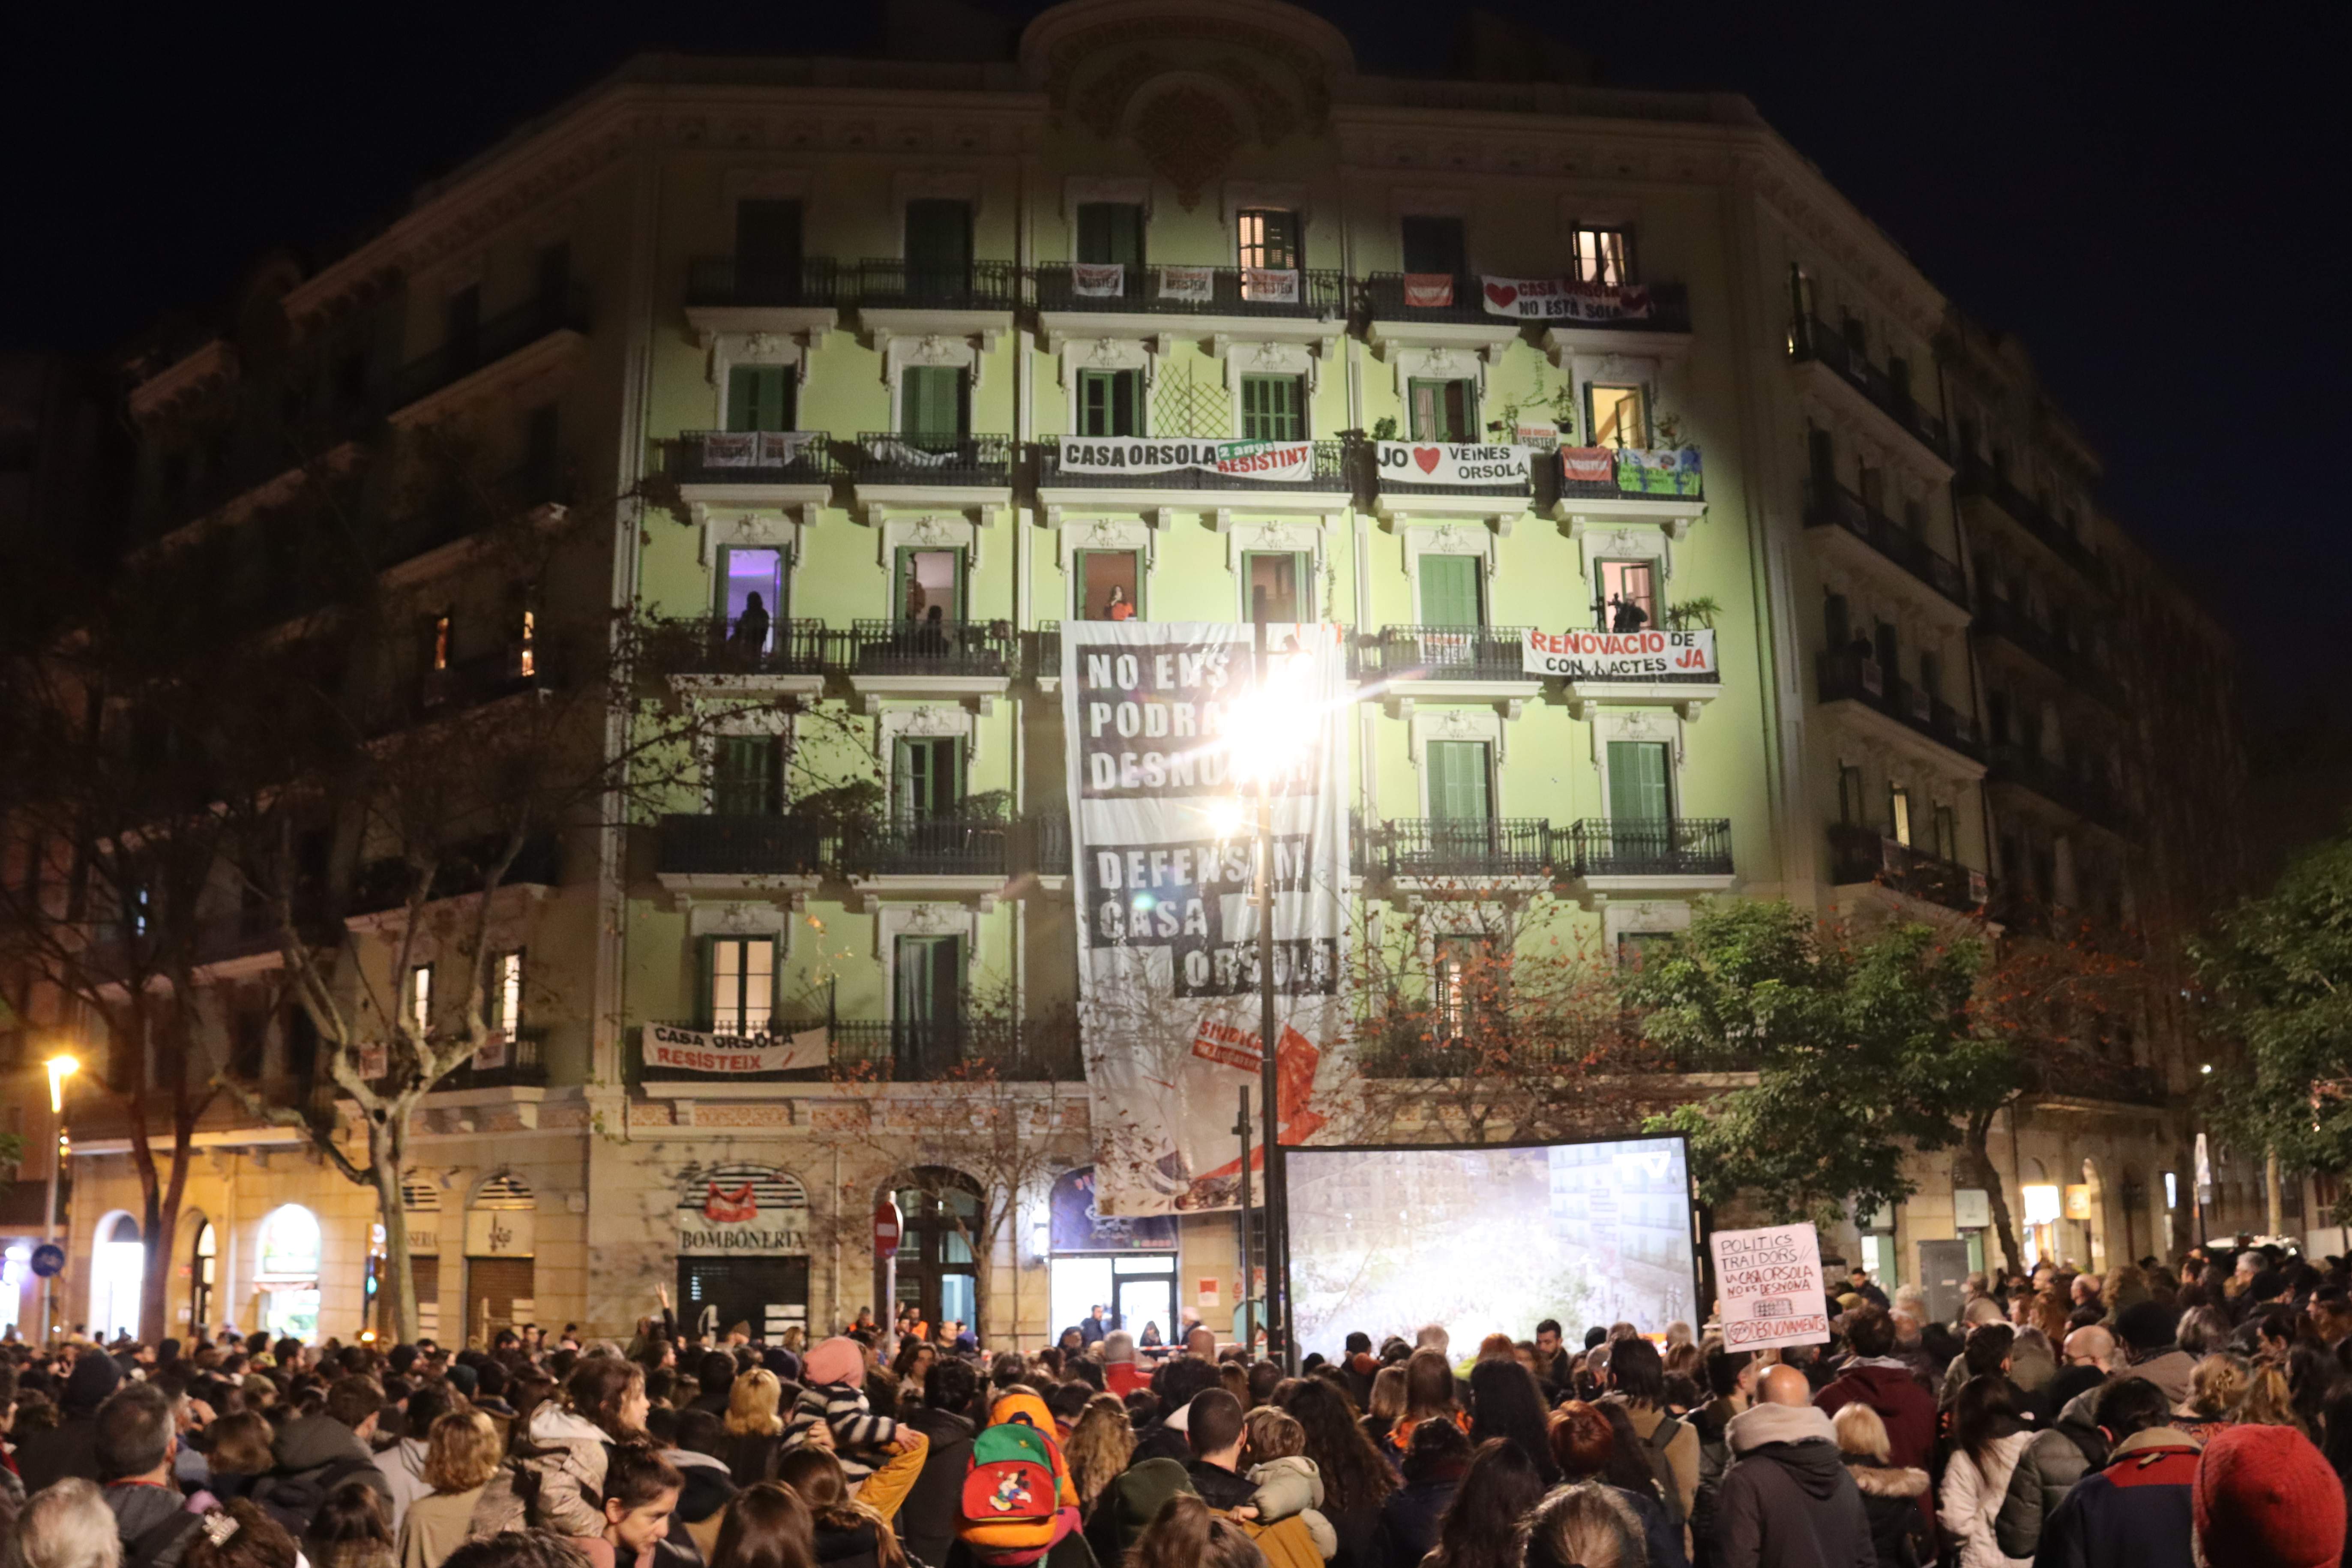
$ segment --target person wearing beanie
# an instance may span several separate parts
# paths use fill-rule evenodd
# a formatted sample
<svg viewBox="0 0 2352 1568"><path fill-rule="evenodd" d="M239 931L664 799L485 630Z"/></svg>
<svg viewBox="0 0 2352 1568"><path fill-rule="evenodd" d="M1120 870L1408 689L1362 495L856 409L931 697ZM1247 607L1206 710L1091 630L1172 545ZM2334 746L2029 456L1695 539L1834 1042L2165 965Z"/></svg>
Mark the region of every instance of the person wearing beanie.
<svg viewBox="0 0 2352 1568"><path fill-rule="evenodd" d="M783 1432L783 1448L787 1453L809 1441L820 1424L830 1429L835 1453L853 1488L861 1482L886 1460L898 1440L898 1422L874 1413L863 1389L866 1366L864 1346L853 1339L835 1335L809 1349L803 1364L804 1385L794 1401Z"/></svg>
<svg viewBox="0 0 2352 1568"><path fill-rule="evenodd" d="M2221 1429L2207 1445L2197 1468L2192 1491L2195 1563L2209 1568L2330 1568L2340 1562L2347 1538L2347 1508L2341 1482L2328 1462L2306 1438L2289 1426L2235 1426Z"/></svg>
<svg viewBox="0 0 2352 1568"><path fill-rule="evenodd" d="M27 1496L69 1476L95 1481L99 1474L96 1412L122 1383L121 1368L112 1357L93 1347L79 1351L67 1376L59 1402L63 1416L59 1425L39 1441L21 1443L15 1455Z"/></svg>
<svg viewBox="0 0 2352 1568"><path fill-rule="evenodd" d="M2179 1349L2175 1341L2179 1313L2152 1300L2144 1300L2124 1309L2116 1318L2116 1331L2127 1352L2127 1364L2118 1369L2124 1375L2145 1378L2163 1389L2176 1407L2188 1399L2196 1360Z"/></svg>

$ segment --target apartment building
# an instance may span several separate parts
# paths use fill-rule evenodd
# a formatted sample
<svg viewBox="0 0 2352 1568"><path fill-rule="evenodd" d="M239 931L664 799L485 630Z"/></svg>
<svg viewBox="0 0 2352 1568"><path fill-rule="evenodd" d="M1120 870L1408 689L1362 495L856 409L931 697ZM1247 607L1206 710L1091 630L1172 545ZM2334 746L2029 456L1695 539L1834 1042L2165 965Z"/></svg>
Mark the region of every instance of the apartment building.
<svg viewBox="0 0 2352 1568"><path fill-rule="evenodd" d="M668 1289L692 1315L821 1327L895 1293L930 1317L1037 1337L1101 1300L1133 1321L1229 1318L1242 1286L1231 1214L1109 1222L1092 1213L1060 672L1063 626L1080 620L1339 622L1349 649L1352 859L1364 916L1420 933L1434 952L1539 940L1614 955L1683 926L1704 896L1791 897L1832 916L2041 923L2063 910L2127 926L2147 893L2147 836L2208 835L2208 820L2145 811L2158 682L2127 680L2134 638L2194 627L2216 778L2231 776L2225 637L2167 592L2090 499L2097 464L2010 346L1962 323L1931 281L1736 98L1366 76L1331 25L1286 5L1072 0L1034 21L1006 61L644 58L433 184L376 237L321 267L259 266L216 337L152 353L130 388L146 535L268 527L289 475L386 437L462 447L499 476L500 506L578 525L525 582L503 574L446 508L390 509L379 562L428 610L391 687L469 706L558 680L531 643L629 614L662 623L684 650L664 700L720 710L698 785L625 822L582 823L518 875L500 960L506 1045L425 1104L407 1188L418 1295L444 1338L525 1321L624 1329ZM178 1320L358 1326L381 1279L367 1198L275 1131L214 1109L176 1245ZM2105 1263L2186 1234L2189 1063L2155 1023L2111 1082L2029 1100L2004 1132L2011 1184L2063 1194L2037 1247ZM70 1316L109 1323L136 1248L127 1160L96 1128L76 1140ZM1984 1224L1948 1167L1923 1162L1921 1196L1843 1238L1895 1279ZM1675 630L1711 652L1684 668L1563 679L1528 673L1529 631ZM263 1077L310 1073L300 1028L263 1017L245 1047ZM888 1267L875 1260L870 1215L895 1194L906 1234ZM219 973L267 974L269 944L247 940ZM2117 618L2124 581L2151 626Z"/></svg>

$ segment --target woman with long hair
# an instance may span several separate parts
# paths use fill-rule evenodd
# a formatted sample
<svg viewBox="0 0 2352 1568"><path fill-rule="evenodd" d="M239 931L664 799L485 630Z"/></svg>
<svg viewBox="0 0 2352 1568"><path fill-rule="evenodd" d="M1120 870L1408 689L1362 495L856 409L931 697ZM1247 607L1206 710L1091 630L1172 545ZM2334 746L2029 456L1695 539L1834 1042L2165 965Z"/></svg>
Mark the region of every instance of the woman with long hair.
<svg viewBox="0 0 2352 1568"><path fill-rule="evenodd" d="M1497 1437L1480 1445L1441 1524L1438 1543L1424 1561L1423 1568L1520 1568L1520 1523L1546 1490L1534 1464L1513 1444Z"/></svg>
<svg viewBox="0 0 2352 1568"><path fill-rule="evenodd" d="M398 1553L401 1568L436 1568L468 1538L473 1519L488 1483L499 1469L504 1452L494 1422L479 1411L467 1410L440 1415L428 1431L424 1476L432 1491L409 1504L399 1532Z"/></svg>
<svg viewBox="0 0 2352 1568"><path fill-rule="evenodd" d="M1401 1363L1381 1367L1374 1376L1366 1401L1367 1410L1360 1419L1362 1428L1370 1439L1385 1448L1397 1421L1402 1417L1405 1406L1405 1374Z"/></svg>
<svg viewBox="0 0 2352 1568"><path fill-rule="evenodd" d="M2252 1370L2242 1360L2223 1352L2202 1356L2192 1368L2188 1396L2175 1409L2172 1426L2201 1436L2212 1428L2232 1422L2236 1406L2245 1392Z"/></svg>
<svg viewBox="0 0 2352 1568"><path fill-rule="evenodd" d="M1993 1529L2018 1460L2033 1435L2018 1417L2011 1384L1998 1375L1977 1376L1962 1388L1953 1415L1954 1451L1947 1466L1938 1500L1939 1521L1960 1547L1959 1568L2030 1568L2031 1559L2014 1559L2000 1552Z"/></svg>
<svg viewBox="0 0 2352 1568"><path fill-rule="evenodd" d="M1346 1395L1321 1379L1307 1378L1286 1382L1278 1391L1277 1405L1298 1422L1305 1437L1304 1454L1318 1470L1326 1493L1320 1509L1339 1537L1341 1561L1368 1563L1377 1547L1381 1505L1398 1483L1396 1473L1360 1426Z"/></svg>
<svg viewBox="0 0 2352 1568"><path fill-rule="evenodd" d="M901 1405L910 1406L921 1402L925 1394L925 1382L929 1367L937 1362L938 1349L922 1338L904 1339L891 1365L891 1373L898 1383Z"/></svg>
<svg viewBox="0 0 2352 1568"><path fill-rule="evenodd" d="M1608 1488L1636 1521L1653 1568L1686 1568L1682 1532L1670 1521L1656 1480L1628 1414L1621 1405L1572 1400L1551 1415L1547 1433L1547 1448L1563 1479L1570 1485L1588 1482Z"/></svg>
<svg viewBox="0 0 2352 1568"><path fill-rule="evenodd" d="M1645 1558L1637 1521L1627 1516L1622 1495L1595 1483L1562 1488L1543 1500L1528 1517L1523 1568L1660 1568L1660 1559L1654 1553Z"/></svg>
<svg viewBox="0 0 2352 1568"><path fill-rule="evenodd" d="M536 1489L528 1489L528 1523L566 1535L588 1538L604 1533L607 1521L600 1504L611 1450L617 1444L647 1442L644 1423L650 1408L643 1366L608 1354L581 1359L566 1380L562 1404L543 1404L533 1413L528 1430L529 1452L520 1462L537 1477Z"/></svg>
<svg viewBox="0 0 2352 1568"><path fill-rule="evenodd" d="M1469 1416L1459 1405L1454 1374L1444 1353L1428 1346L1414 1350L1404 1364L1404 1410L1388 1435L1387 1443L1401 1455L1409 1442L1412 1427L1425 1419L1447 1419L1469 1432Z"/></svg>
<svg viewBox="0 0 2352 1568"><path fill-rule="evenodd" d="M1072 1429L1064 1451L1083 1514L1091 1514L1096 1499L1127 1468L1135 1450L1135 1432L1123 1401L1117 1394L1097 1394L1087 1402Z"/></svg>
<svg viewBox="0 0 2352 1568"><path fill-rule="evenodd" d="M725 1459L732 1483L740 1488L774 1477L784 1425L779 1411L783 1395L782 1382L773 1372L759 1366L732 1380L723 1425L727 1436L726 1453L713 1456Z"/></svg>
<svg viewBox="0 0 2352 1568"><path fill-rule="evenodd" d="M1484 1361L1474 1366L1470 1375L1472 1415L1470 1436L1474 1446L1492 1437L1512 1442L1535 1465L1548 1488L1560 1479L1548 1444L1545 1405L1531 1375L1513 1358Z"/></svg>
<svg viewBox="0 0 2352 1568"><path fill-rule="evenodd" d="M1926 1470L1891 1465L1891 1442L1883 1419L1875 1410L1857 1400L1842 1406L1832 1421L1842 1458L1861 1495L1879 1568L1904 1568L1927 1561L1933 1550L1920 1500L1928 1492L1929 1478Z"/></svg>
<svg viewBox="0 0 2352 1568"><path fill-rule="evenodd" d="M773 1481L761 1481L747 1488L730 1502L709 1568L818 1568L814 1520L808 1506L793 1489Z"/></svg>
<svg viewBox="0 0 2352 1568"><path fill-rule="evenodd" d="M381 1495L366 1481L352 1478L339 1484L319 1505L300 1542L304 1554L312 1568L394 1568L394 1542Z"/></svg>
<svg viewBox="0 0 2352 1568"><path fill-rule="evenodd" d="M1266 1560L1255 1543L1233 1522L1213 1511L1198 1496L1187 1491L1170 1496L1130 1550L1124 1568L1266 1568Z"/></svg>
<svg viewBox="0 0 2352 1568"><path fill-rule="evenodd" d="M813 1522L817 1556L829 1568L903 1568L907 1561L894 1532L880 1515L853 1500L842 1466L831 1452L813 1446L803 1446L785 1455L780 1462L777 1479L800 1496L808 1507Z"/></svg>
<svg viewBox="0 0 2352 1568"><path fill-rule="evenodd" d="M2260 1362L2252 1367L2244 1390L2231 1413L2231 1419L2239 1425L2287 1426L2301 1431L2305 1430L2303 1418L2297 1408L2286 1373L2276 1363Z"/></svg>

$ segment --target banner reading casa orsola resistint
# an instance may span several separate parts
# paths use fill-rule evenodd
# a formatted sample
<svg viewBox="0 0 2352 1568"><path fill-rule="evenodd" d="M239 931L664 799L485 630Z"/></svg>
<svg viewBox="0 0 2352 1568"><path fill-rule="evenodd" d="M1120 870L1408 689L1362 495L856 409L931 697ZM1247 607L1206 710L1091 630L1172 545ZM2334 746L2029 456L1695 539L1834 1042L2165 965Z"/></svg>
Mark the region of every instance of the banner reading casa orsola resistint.
<svg viewBox="0 0 2352 1568"><path fill-rule="evenodd" d="M1233 478L1277 482L1306 482L1313 476L1314 450L1311 442L1294 442L1063 437L1060 441L1057 465L1062 475L1146 475L1181 469L1197 469Z"/></svg>
<svg viewBox="0 0 2352 1568"><path fill-rule="evenodd" d="M730 1037L650 1023L643 1027L641 1049L645 1066L726 1076L753 1073L815 1069L826 1067L829 1057L828 1029L822 1026L784 1036Z"/></svg>
<svg viewBox="0 0 2352 1568"><path fill-rule="evenodd" d="M1555 633L1530 627L1524 635L1523 668L1527 674L1575 680L1585 679L1717 676L1714 630L1647 630L1627 633L1580 630Z"/></svg>
<svg viewBox="0 0 2352 1568"><path fill-rule="evenodd" d="M1749 1351L1780 1346L1825 1342L1830 1339L1816 1227L1809 1222L1759 1229L1714 1232L1711 1242L1716 1265L1717 1301L1727 1350Z"/></svg>
<svg viewBox="0 0 2352 1568"><path fill-rule="evenodd" d="M1255 683L1252 628L1235 624L1128 622L1066 622L1063 671L1078 923L1079 1016L1097 1142L1097 1206L1103 1215L1135 1215L1231 1207L1238 1201L1237 1088L1258 1088L1262 1063L1251 807L1233 837L1221 840L1218 805L1236 798L1225 748L1226 715ZM1343 1131L1358 1096L1351 1065L1341 1047L1340 969L1347 915L1346 672L1338 626L1270 626L1274 683L1295 705L1305 744L1296 767L1273 791L1278 1122L1285 1143L1306 1143L1319 1131Z"/></svg>

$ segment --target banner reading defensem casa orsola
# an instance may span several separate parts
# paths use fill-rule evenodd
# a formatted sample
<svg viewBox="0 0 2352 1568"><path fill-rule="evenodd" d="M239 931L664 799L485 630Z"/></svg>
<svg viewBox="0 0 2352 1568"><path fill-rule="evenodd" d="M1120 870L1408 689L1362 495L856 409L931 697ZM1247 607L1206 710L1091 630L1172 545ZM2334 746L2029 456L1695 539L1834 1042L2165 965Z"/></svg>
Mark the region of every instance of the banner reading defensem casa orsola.
<svg viewBox="0 0 2352 1568"><path fill-rule="evenodd" d="M1630 679L1717 676L1714 630L1646 630L1624 633L1588 630L1551 632L1531 627L1524 634L1523 668L1528 674L1570 679Z"/></svg>
<svg viewBox="0 0 2352 1568"><path fill-rule="evenodd" d="M1749 1351L1780 1346L1825 1342L1830 1339L1816 1227L1809 1222L1759 1229L1715 1232L1710 1241L1716 1265L1717 1300L1727 1350Z"/></svg>
<svg viewBox="0 0 2352 1568"><path fill-rule="evenodd" d="M1125 1216L1232 1207L1242 1165L1234 1127L1239 1089L1258 1089L1263 1063L1252 828L1234 832L1226 719L1255 682L1252 628L1238 624L1066 622L1062 666L1076 889L1080 1027L1091 1093L1098 1213ZM1348 871L1345 763L1346 670L1339 627L1311 625L1269 627L1271 676L1300 748L1271 795L1278 1128L1286 1144L1342 1131L1356 1097L1339 1002Z"/></svg>

